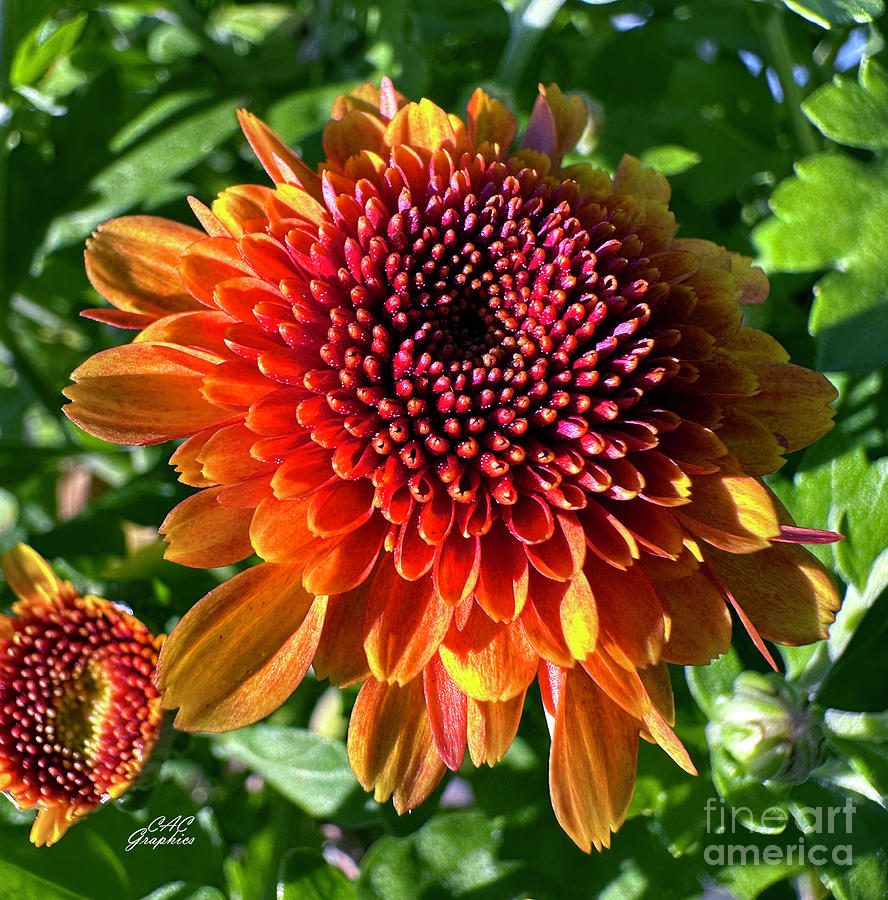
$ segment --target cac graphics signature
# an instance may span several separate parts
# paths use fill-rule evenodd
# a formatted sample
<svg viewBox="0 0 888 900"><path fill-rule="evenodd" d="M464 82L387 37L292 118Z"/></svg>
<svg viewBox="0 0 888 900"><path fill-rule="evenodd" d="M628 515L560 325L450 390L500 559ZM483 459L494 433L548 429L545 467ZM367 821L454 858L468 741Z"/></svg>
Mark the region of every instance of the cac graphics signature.
<svg viewBox="0 0 888 900"><path fill-rule="evenodd" d="M146 846L152 849L166 845L192 845L196 839L187 833L189 828L195 822L195 817L177 815L167 821L166 816L159 816L154 819L145 827L135 830L127 839L126 852L130 851L139 846Z"/></svg>

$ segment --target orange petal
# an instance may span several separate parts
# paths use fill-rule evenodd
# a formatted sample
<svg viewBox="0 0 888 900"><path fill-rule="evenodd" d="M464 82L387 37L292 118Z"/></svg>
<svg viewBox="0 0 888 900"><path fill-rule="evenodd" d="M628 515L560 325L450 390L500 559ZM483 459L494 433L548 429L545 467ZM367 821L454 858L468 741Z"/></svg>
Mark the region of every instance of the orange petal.
<svg viewBox="0 0 888 900"><path fill-rule="evenodd" d="M549 540L538 544L527 545L525 551L530 562L540 573L549 578L564 581L571 579L582 567L586 552L585 533L575 513L569 512L565 513L557 512L555 516L555 526L553 535Z"/></svg>
<svg viewBox="0 0 888 900"><path fill-rule="evenodd" d="M215 307L214 291L217 286L228 280L253 275L253 271L240 255L236 239L225 237L209 237L190 246L179 265L179 278L192 296L206 306Z"/></svg>
<svg viewBox="0 0 888 900"><path fill-rule="evenodd" d="M565 640L561 622L561 605L569 583L557 582L540 575L534 571L530 574L529 599L521 613L520 620L529 641L540 657L559 666L570 667L576 661Z"/></svg>
<svg viewBox="0 0 888 900"><path fill-rule="evenodd" d="M363 629L359 626L363 619L370 585L365 582L347 593L329 596L323 628L313 662L313 668L318 681L328 677L333 685L348 686L362 682L371 676L363 646Z"/></svg>
<svg viewBox="0 0 888 900"><path fill-rule="evenodd" d="M358 780L366 790L373 789L376 801L383 802L392 794L395 808L400 815L414 808L424 801L438 784L446 768L436 748L426 707L421 678L402 686L380 682L370 677L363 685L352 712L347 741L349 760Z"/></svg>
<svg viewBox="0 0 888 900"><path fill-rule="evenodd" d="M87 275L98 293L120 310L158 318L172 313L202 308L184 287L178 276L178 264L187 247L206 236L202 232L170 220L148 216L130 216L113 220L100 226L87 242L85 260Z"/></svg>
<svg viewBox="0 0 888 900"><path fill-rule="evenodd" d="M670 636L662 648L661 657L668 662L683 665L705 665L729 649L732 635L731 617L723 595L703 574L698 572L690 576L666 582L657 582L657 588L666 603L672 622Z"/></svg>
<svg viewBox="0 0 888 900"><path fill-rule="evenodd" d="M2 571L11 589L20 598L21 604L15 604L15 611L20 615L29 604L44 604L56 597L62 587L61 581L41 555L25 544L20 543L2 555Z"/></svg>
<svg viewBox="0 0 888 900"><path fill-rule="evenodd" d="M250 449L256 440L256 435L240 423L217 429L202 444L195 457L201 464L204 477L218 484L232 484L251 478L262 473L273 471L274 467L251 457Z"/></svg>
<svg viewBox="0 0 888 900"><path fill-rule="evenodd" d="M134 338L134 342L163 342L208 351L221 357L231 356L231 352L225 342L225 332L233 324L230 316L220 312L203 309L201 311L178 313L161 318L148 325Z"/></svg>
<svg viewBox="0 0 888 900"><path fill-rule="evenodd" d="M60 840L71 825L75 823L78 817L75 811L66 804L56 803L39 809L31 829L29 837L31 843L36 847L51 846Z"/></svg>
<svg viewBox="0 0 888 900"><path fill-rule="evenodd" d="M457 770L462 763L465 754L467 730L467 697L454 683L436 653L423 671L423 687L431 728L437 749L446 766L453 771Z"/></svg>
<svg viewBox="0 0 888 900"><path fill-rule="evenodd" d="M464 537L458 530L453 529L435 555L434 570L434 579L437 592L445 602L456 605L471 595L475 588L480 569L481 553L480 539L474 536Z"/></svg>
<svg viewBox="0 0 888 900"><path fill-rule="evenodd" d="M224 191L212 202L212 213L232 237L240 237L249 231L265 227L266 215L264 211L265 205L274 192L264 185L234 185Z"/></svg>
<svg viewBox="0 0 888 900"><path fill-rule="evenodd" d="M349 533L367 522L373 513L374 488L368 480L344 481L335 477L327 486L314 493L308 504L308 528L317 536L327 538Z"/></svg>
<svg viewBox="0 0 888 900"><path fill-rule="evenodd" d="M205 445L216 433L217 429L211 427L196 434L186 440L176 448L169 461L179 474L179 481L192 487L205 487L214 486L214 482L204 476L198 456Z"/></svg>
<svg viewBox="0 0 888 900"><path fill-rule="evenodd" d="M384 538L389 526L381 514L376 513L367 523L342 537L335 545L329 546L327 541L316 556L306 564L304 578L307 589L319 594L334 594L343 593L356 587L368 577L382 549Z"/></svg>
<svg viewBox="0 0 888 900"><path fill-rule="evenodd" d="M227 565L240 561L253 553L253 547L250 541L250 525L254 509L236 509L220 505L218 501L219 488L208 488L189 497L180 503L169 513L159 529L169 545L165 552L165 558L182 565L199 568L209 568Z"/></svg>
<svg viewBox="0 0 888 900"><path fill-rule="evenodd" d="M499 145L501 151L507 151L517 135L517 122L513 114L501 102L487 94L479 87L475 89L467 107L468 140L475 149L485 142Z"/></svg>
<svg viewBox="0 0 888 900"><path fill-rule="evenodd" d="M584 571L590 585L594 585L600 627L636 665L642 666L654 663L659 659L669 626L669 615L640 565L633 565L624 573L591 556L585 563Z"/></svg>
<svg viewBox="0 0 888 900"><path fill-rule="evenodd" d="M363 623L365 653L374 676L380 680L404 684L414 679L435 654L448 629L454 609L437 595L430 575L415 581L405 581L398 574L391 560L388 556L382 562L373 576Z"/></svg>
<svg viewBox="0 0 888 900"><path fill-rule="evenodd" d="M385 124L376 116L362 110L351 110L342 119L329 121L323 130L323 144L325 155L329 161L341 167L353 156L366 150L379 154L384 153L385 143Z"/></svg>
<svg viewBox="0 0 888 900"><path fill-rule="evenodd" d="M307 525L307 505L304 500L279 500L273 497L266 497L256 509L250 527L250 538L256 553L268 562L282 563L303 566L324 543L312 534Z"/></svg>
<svg viewBox="0 0 888 900"><path fill-rule="evenodd" d="M200 389L203 375L212 369L217 359L202 351L180 348L172 345L139 343L112 348L95 354L73 372L71 377L76 382L62 392L73 402L62 408L66 415L88 433L107 441L122 444L152 444L192 434L229 417L230 413L213 406L202 395Z"/></svg>
<svg viewBox="0 0 888 900"><path fill-rule="evenodd" d="M617 704L630 715L642 721L652 739L664 749L677 764L690 774L698 774L686 750L649 694L635 666L625 666L614 657L612 648L606 647L603 640L600 649L583 661L582 666L599 687Z"/></svg>
<svg viewBox="0 0 888 900"><path fill-rule="evenodd" d="M528 640L520 623L516 621L509 624L496 623L476 604L472 608L467 622L461 632L453 624L439 651L441 658L451 677L466 694L479 700L505 701L526 689L536 673L538 657Z"/></svg>
<svg viewBox="0 0 888 900"><path fill-rule="evenodd" d="M722 471L709 475L698 476L693 479L691 505L673 509L673 514L696 536L718 548L733 553L748 553L768 547L771 539L779 535L779 524L770 491L755 478L745 475L735 461L721 461Z"/></svg>
<svg viewBox="0 0 888 900"><path fill-rule="evenodd" d="M829 573L812 554L800 545L782 543L756 553L740 556L709 550L707 557L761 636L765 639L792 646L807 644L827 637L829 627L841 602Z"/></svg>
<svg viewBox="0 0 888 900"><path fill-rule="evenodd" d="M593 652L596 647L599 624L596 601L586 576L581 571L566 585L566 589L560 604L559 615L565 641L574 659L584 659L588 654Z"/></svg>
<svg viewBox="0 0 888 900"><path fill-rule="evenodd" d="M318 199L321 198L320 180L317 174L302 162L262 120L246 110L238 110L238 117L242 130L257 157L274 183L296 183Z"/></svg>
<svg viewBox="0 0 888 900"><path fill-rule="evenodd" d="M610 836L624 821L634 788L637 756L638 722L617 706L580 667L567 671L554 723L549 767L549 779L553 808L561 826L582 850L590 852L592 844L598 849L610 845Z"/></svg>
<svg viewBox="0 0 888 900"><path fill-rule="evenodd" d="M320 633L323 601L311 616L315 598L302 588L300 574L297 568L262 564L238 574L206 595L187 613L165 641L158 662L157 684L164 692L163 703L166 708L180 707L176 725L187 730L215 730L238 727L270 713L293 689L304 674Z"/></svg>
<svg viewBox="0 0 888 900"><path fill-rule="evenodd" d="M467 697L467 734L470 757L474 765L478 767L485 763L491 767L503 758L512 744L518 729L523 709L526 692L523 691L510 699L500 702L477 700L471 697Z"/></svg>
<svg viewBox="0 0 888 900"><path fill-rule="evenodd" d="M432 152L441 148L457 148L458 141L449 116L445 111L427 99L423 99L418 103L409 103L402 107L385 128L385 145L389 147L404 145Z"/></svg>
<svg viewBox="0 0 888 900"><path fill-rule="evenodd" d="M217 697L200 709L180 709L174 723L180 730L218 733L234 730L259 720L273 712L288 698L299 685L312 662L324 621L327 598L321 597L315 599L301 624L279 649L240 684L223 696Z"/></svg>

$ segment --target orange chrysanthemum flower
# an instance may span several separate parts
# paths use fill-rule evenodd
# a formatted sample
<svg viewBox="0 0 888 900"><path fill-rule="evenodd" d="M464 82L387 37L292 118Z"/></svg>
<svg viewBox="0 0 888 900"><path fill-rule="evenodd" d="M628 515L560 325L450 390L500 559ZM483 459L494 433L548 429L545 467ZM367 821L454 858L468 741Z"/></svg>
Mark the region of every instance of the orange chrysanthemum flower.
<svg viewBox="0 0 888 900"><path fill-rule="evenodd" d="M170 559L191 566L221 566L256 553L264 560L211 592L183 618L161 653L159 681L184 730L226 730L266 716L293 691L308 667L342 685L362 683L347 738L351 763L361 783L403 811L419 804L468 750L474 765L499 761L515 736L527 689L536 678L552 723L550 778L554 811L580 847L605 846L625 816L633 787L638 735L657 741L689 772L694 766L670 727L672 708L667 662L704 665L730 645L732 606L752 636L798 645L824 637L839 600L824 569L797 541L819 537L796 528L759 476L780 468L784 453L807 445L829 429L834 389L819 375L792 364L777 341L742 324L737 304L764 301L768 280L746 260L704 240L677 239L666 180L627 156L612 177L587 165L561 166L587 121L584 104L553 86L542 90L519 150L511 151L517 124L510 112L479 89L471 98L465 123L427 100L408 104L386 80L339 98L324 133L325 162L313 172L250 113L242 113L243 130L276 187L236 186L208 207L192 202L205 233L162 219L132 216L103 225L88 246L86 266L93 284L117 309L89 311L98 320L140 330L133 343L96 354L75 372L67 414L90 434L120 443L145 444L186 437L172 458L184 482L202 489L174 509L163 524Z"/></svg>
<svg viewBox="0 0 888 900"><path fill-rule="evenodd" d="M3 556L2 567L8 583L20 599L13 607L14 616L0 616L0 790L6 791L19 808L40 808L31 831L31 841L38 846L54 844L77 819L126 790L138 775L157 736L162 716L160 695L152 680L162 639L153 637L144 625L120 607L96 596L80 596L68 582L61 582L44 560L31 548L21 544Z"/></svg>

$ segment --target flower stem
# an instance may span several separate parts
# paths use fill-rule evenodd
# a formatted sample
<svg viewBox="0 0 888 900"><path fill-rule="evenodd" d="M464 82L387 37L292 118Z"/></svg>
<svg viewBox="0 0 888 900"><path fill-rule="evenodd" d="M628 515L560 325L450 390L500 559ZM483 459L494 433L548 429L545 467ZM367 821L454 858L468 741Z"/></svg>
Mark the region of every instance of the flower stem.
<svg viewBox="0 0 888 900"><path fill-rule="evenodd" d="M563 4L565 0L525 0L511 16L511 29L508 42L500 62L497 80L514 88L522 76L529 60L543 34L548 27Z"/></svg>
<svg viewBox="0 0 888 900"><path fill-rule="evenodd" d="M763 28L763 39L771 62L776 72L783 90L785 100L798 147L803 155L810 155L820 151L820 146L815 130L804 115L801 106L804 99L801 87L796 82L793 72L793 60L785 25L784 9L775 8L768 17Z"/></svg>

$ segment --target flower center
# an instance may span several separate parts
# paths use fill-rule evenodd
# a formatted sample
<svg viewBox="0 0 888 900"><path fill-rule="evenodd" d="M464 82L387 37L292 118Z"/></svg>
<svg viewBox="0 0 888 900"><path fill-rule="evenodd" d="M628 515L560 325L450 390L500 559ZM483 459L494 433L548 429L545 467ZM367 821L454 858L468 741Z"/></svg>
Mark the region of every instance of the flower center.
<svg viewBox="0 0 888 900"><path fill-rule="evenodd" d="M651 355L655 345L672 346L677 335L647 328L653 309L669 294L667 284L651 284L659 276L621 214L581 195L576 182L548 182L528 168L513 173L504 165L466 156L448 173L440 173L441 160L432 160L423 176L393 165L376 186L363 179L357 183L353 216L347 217L334 204L337 238L322 234L323 250L345 261L320 289L316 281L311 292L327 306L331 324L320 357L338 376L339 388L331 390L320 372L312 389L326 395L330 408L346 417L346 428L354 434L371 434L370 446L381 457L396 456L410 471L433 471L455 500L468 502L482 480L499 503L516 502L516 478L569 453L575 475L584 468L585 460L621 452L608 430L651 389L676 372L676 360Z"/></svg>

